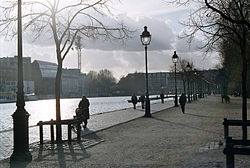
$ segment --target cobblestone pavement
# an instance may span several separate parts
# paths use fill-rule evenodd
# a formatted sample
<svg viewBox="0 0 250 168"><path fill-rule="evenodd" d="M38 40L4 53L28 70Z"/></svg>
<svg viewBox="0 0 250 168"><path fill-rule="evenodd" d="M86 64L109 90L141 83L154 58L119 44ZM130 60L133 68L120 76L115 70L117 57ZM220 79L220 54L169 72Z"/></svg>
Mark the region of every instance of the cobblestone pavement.
<svg viewBox="0 0 250 168"><path fill-rule="evenodd" d="M136 110L132 109L133 108L124 109L116 111L108 112L91 116L91 119L89 120L88 127L89 129L82 131L82 134L87 134L94 131L94 132L122 123L135 119L144 115L144 111L139 105ZM6 131L0 132L0 160L4 159L9 158L12 153L13 149L13 132L12 130L8 130ZM33 127L29 127L29 141L31 145L29 146L32 146L36 144L39 140L39 131L37 126L31 126ZM174 105L172 101L169 101L164 103L165 104L159 103L151 104L151 112L153 113L170 107ZM48 140L50 135L49 130L49 126L44 126L44 141ZM62 129L63 133L63 139L67 139L67 127L63 127ZM71 136L75 139L76 135L74 132Z"/></svg>

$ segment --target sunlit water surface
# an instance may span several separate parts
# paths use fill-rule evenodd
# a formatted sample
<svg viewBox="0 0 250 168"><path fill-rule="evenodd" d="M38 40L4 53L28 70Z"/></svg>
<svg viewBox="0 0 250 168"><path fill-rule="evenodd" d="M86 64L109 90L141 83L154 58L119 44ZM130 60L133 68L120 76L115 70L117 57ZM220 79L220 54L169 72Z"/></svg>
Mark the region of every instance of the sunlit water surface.
<svg viewBox="0 0 250 168"><path fill-rule="evenodd" d="M44 121L57 118L55 117L55 99L51 99L47 100L42 100L32 101L26 102L25 108L30 115L29 120L29 124L30 126L35 125L40 121ZM93 115L101 113L113 111L132 107L132 104L127 101L131 98L127 96L122 96L124 97L107 97L89 98L90 104L90 115ZM0 132L12 129L13 125L13 120L11 116L16 109L16 103L7 103L5 104L0 104ZM75 114L75 110L77 107L80 100L80 98L73 98L71 99L61 99L61 118L63 119L67 119L72 118ZM153 102L157 102L160 100L157 100Z"/></svg>

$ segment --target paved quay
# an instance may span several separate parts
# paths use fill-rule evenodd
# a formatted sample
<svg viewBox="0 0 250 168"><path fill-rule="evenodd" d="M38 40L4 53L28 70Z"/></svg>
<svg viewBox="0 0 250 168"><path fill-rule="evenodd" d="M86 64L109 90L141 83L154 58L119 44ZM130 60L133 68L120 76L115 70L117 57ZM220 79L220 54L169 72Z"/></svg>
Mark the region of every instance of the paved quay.
<svg viewBox="0 0 250 168"><path fill-rule="evenodd" d="M59 145L51 145L48 143L41 147L38 145L31 145L31 152L33 157L33 161L26 163L16 163L10 164L8 159L0 162L0 167L22 167L26 168L41 167L53 167L66 168L89 167L93 168L106 167L127 167L138 168L143 167L195 168L216 168L225 167L225 157L222 152L224 143L223 134L223 118L234 119L241 119L241 102L240 98L231 97L231 104L222 104L219 96L210 96L208 97L186 105L186 113L182 114L180 108L173 107L154 113L152 118L148 118L140 117L131 121L127 121L117 125L108 127L84 136L81 142L74 142L71 144L64 143ZM235 155L235 167L244 168L250 167L250 156L243 156ZM230 130L230 135L234 137L241 137L241 128L236 127ZM156 104L157 107L166 106L161 104ZM248 103L248 112L250 108L250 103Z"/></svg>
<svg viewBox="0 0 250 168"><path fill-rule="evenodd" d="M140 106L139 105L135 111L133 108L128 108L114 111L101 113L102 114L91 115L88 126L90 130L86 130L82 132L82 136L83 135L93 132L99 131L106 128L135 119L144 115L144 110L140 108L142 107ZM1 132L0 135L0 160L2 160L10 157L12 153L13 145L13 131L11 130L6 130L8 131ZM39 128L36 126L31 126L33 127L29 127L29 142L31 145L36 144L39 140ZM160 103L156 101L151 101L151 103L152 113L168 108L172 107L173 101L168 101L163 104ZM44 126L44 140L46 140L50 139L50 133L49 126ZM66 126L62 128L63 132L63 139L67 140L67 128ZM74 138L77 136L73 132L72 137ZM140 103L137 104L140 105Z"/></svg>

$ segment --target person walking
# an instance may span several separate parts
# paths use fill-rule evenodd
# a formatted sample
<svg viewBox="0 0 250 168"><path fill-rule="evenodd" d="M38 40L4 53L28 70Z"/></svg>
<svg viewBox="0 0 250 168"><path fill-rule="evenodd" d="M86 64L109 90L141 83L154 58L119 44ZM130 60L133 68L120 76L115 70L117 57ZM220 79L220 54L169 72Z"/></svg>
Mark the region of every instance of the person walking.
<svg viewBox="0 0 250 168"><path fill-rule="evenodd" d="M179 99L179 102L181 106L182 113L184 114L185 112L186 96L183 92Z"/></svg>
<svg viewBox="0 0 250 168"><path fill-rule="evenodd" d="M162 91L160 95L161 101L163 104L164 102L164 95Z"/></svg>
<svg viewBox="0 0 250 168"><path fill-rule="evenodd" d="M131 100L133 104L134 109L136 109L137 100L137 96L133 95L132 94Z"/></svg>
<svg viewBox="0 0 250 168"><path fill-rule="evenodd" d="M140 98L142 109L144 109L145 96L143 95L141 95Z"/></svg>
<svg viewBox="0 0 250 168"><path fill-rule="evenodd" d="M86 96L82 96L82 99L79 104L78 107L82 112L84 125L84 126L82 127L87 128L87 121L89 118L89 108L90 104L88 98L87 100Z"/></svg>

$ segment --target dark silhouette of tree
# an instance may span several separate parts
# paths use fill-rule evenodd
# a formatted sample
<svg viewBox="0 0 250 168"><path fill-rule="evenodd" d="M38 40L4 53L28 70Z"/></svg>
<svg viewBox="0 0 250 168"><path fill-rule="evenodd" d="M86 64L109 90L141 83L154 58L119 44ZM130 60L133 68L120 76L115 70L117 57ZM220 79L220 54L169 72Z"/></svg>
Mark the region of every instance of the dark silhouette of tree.
<svg viewBox="0 0 250 168"><path fill-rule="evenodd" d="M242 80L241 84L242 90L242 118L243 122L247 122L247 66L249 58L249 51L248 53L250 26L250 1L242 0L206 0L202 1L198 1L200 8L191 13L189 22L184 24L190 28L186 32L185 36L190 38L192 40L195 36L198 31L203 33L207 43L204 47L206 47L209 49L218 49L218 43L224 40L229 40L239 47L240 51L239 57L241 57L242 63L241 76ZM247 128L245 125L243 128L243 139L247 139ZM193 2L192 0L173 0L177 3L185 3Z"/></svg>
<svg viewBox="0 0 250 168"><path fill-rule="evenodd" d="M88 80L87 84L87 88L89 91L89 93L90 95L94 93L103 92L100 94L108 96L111 95L112 87L114 87L116 84L116 80L113 75L112 72L106 69L103 70L98 71L100 72L91 71L87 74L87 78Z"/></svg>
<svg viewBox="0 0 250 168"><path fill-rule="evenodd" d="M56 56L58 65L55 84L56 110L56 120L60 122L61 118L60 105L62 68L63 62L75 41L75 39L78 35L83 37L95 39L100 37L105 40L110 40L115 39L122 40L129 37L128 33L131 32L122 24L118 23L116 27L103 22L101 19L107 17L106 13L111 14L110 10L111 0L95 0L91 1L75 0L66 1L62 0L23 0L22 6L23 10L23 31L30 30L34 35L34 40L40 37L49 35L53 39L56 50ZM6 36L12 36L16 35L15 26L17 19L15 12L17 8L17 1L5 1L0 5L1 14L0 19L1 33L6 33ZM61 125L58 124L56 129L57 141L61 141Z"/></svg>
<svg viewBox="0 0 250 168"><path fill-rule="evenodd" d="M221 43L219 48L222 59L223 71L225 71L227 75L227 78L224 77L226 76L222 76L226 82L223 83L226 83L227 93L233 93L234 91L241 92L241 87L240 85L242 81L241 80L241 75L242 63L241 65L242 60L240 56L239 58L240 53L240 49L238 45L234 45L234 44L232 41L228 40L223 40ZM226 94L226 92L223 93Z"/></svg>

